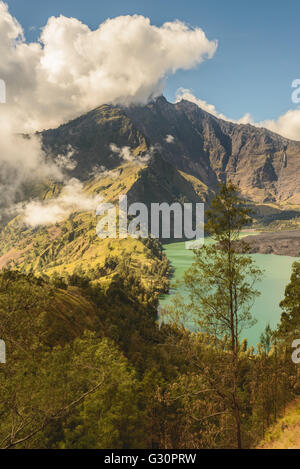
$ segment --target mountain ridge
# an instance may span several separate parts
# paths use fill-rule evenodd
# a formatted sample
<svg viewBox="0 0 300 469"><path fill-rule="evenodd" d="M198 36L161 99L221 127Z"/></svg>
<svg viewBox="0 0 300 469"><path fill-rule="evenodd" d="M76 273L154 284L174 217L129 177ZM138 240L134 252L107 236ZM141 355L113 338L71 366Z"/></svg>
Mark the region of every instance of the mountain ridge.
<svg viewBox="0 0 300 469"><path fill-rule="evenodd" d="M117 204L120 195L127 194L128 203L143 202L148 206L154 202L204 203L208 206L220 182L230 179L239 186L243 198L258 211L257 219L263 224L264 219L273 222L299 217L300 202L297 198L300 194L297 178L300 168L300 142L294 142L265 130L246 125L222 121L186 100L173 104L162 97L145 106L134 106L127 108L109 105L103 105L55 129L44 131L40 134L47 158L70 157L71 166L64 168L66 179L75 177L81 180L84 194L88 197L97 195L105 202ZM73 214L49 226L27 227L20 214L4 226L0 236L0 268L17 268L26 273L53 275L81 271L104 284L109 283L118 272L112 266L115 258L126 259L138 273L145 288L156 271L165 279L163 289L167 288L169 271L166 261L155 254L152 248L140 240L100 240L96 234L96 211L81 212L75 209ZM63 189L62 182L52 182L31 193L46 206L50 199L56 200Z"/></svg>
<svg viewBox="0 0 300 469"><path fill-rule="evenodd" d="M300 204L300 185L295 177L300 170L300 142L289 140L268 130L247 124L237 124L220 119L199 108L196 104L183 100L174 104L168 102L164 97L160 97L145 106L124 107L109 105L102 105L84 115L57 128L41 132L43 145L47 153L55 155L66 152L71 146L74 150L74 156L77 166L70 174L84 180L88 178L95 165L103 166L108 169L114 169L122 163L122 158L111 150L111 143L120 148L129 147L133 159L139 155L146 155L150 148L156 148L156 153L176 169L197 178L214 192L219 182L224 182L229 179L240 187L243 196L257 203L289 203L295 205Z"/></svg>

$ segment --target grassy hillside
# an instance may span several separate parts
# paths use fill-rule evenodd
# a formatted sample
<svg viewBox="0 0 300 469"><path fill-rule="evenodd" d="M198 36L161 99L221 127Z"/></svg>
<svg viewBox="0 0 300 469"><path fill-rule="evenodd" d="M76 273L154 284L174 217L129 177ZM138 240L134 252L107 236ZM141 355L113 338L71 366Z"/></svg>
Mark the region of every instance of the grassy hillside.
<svg viewBox="0 0 300 469"><path fill-rule="evenodd" d="M289 404L283 414L272 427L268 430L264 439L258 446L259 449L300 449L300 400L299 398Z"/></svg>
<svg viewBox="0 0 300 469"><path fill-rule="evenodd" d="M155 244L155 240L147 242L136 239L108 239L100 240L96 233L96 218L94 213L75 213L62 223L37 229L25 229L19 217L12 221L3 231L1 241L1 249L0 266L19 270L25 273L31 273L50 276L56 273L61 276L70 275L76 272L82 275L88 275L91 279L103 283L109 283L121 267L127 265L140 276L141 283L146 287L155 282L158 276L164 276L168 274L168 264L160 249ZM161 284L162 290L166 286L162 280Z"/></svg>
<svg viewBox="0 0 300 469"><path fill-rule="evenodd" d="M125 239L99 239L96 232L96 225L98 221L95 211L72 213L69 217L60 222L51 225L32 228L24 225L22 214L11 220L1 232L0 241L0 268L17 269L24 273L31 273L42 276L57 276L65 277L76 273L87 277L92 281L108 286L116 275L123 274L128 271L137 276L143 288L149 291L165 291L168 285L169 268L168 263L158 242L153 239L134 239L129 237ZM128 193L139 178L143 167L139 165L126 164L117 169L117 178L113 172L104 177L91 179L85 184L84 191L88 197L94 194L100 194L104 202L118 203L118 195ZM47 186L43 194L42 199L56 198L60 192L62 185Z"/></svg>
<svg viewBox="0 0 300 469"><path fill-rule="evenodd" d="M298 372L283 344L274 340L272 330L266 330L256 351L237 335L236 354L238 365L234 370L232 345L227 334L222 339L209 331L193 333L175 324L163 324L160 328L157 319L158 294L168 287L169 265L159 242L154 239L101 239L97 238L95 211L73 213L67 218L53 225L30 228L24 224L20 215L10 222L2 232L0 244L2 265L12 269L0 271L0 334L7 346L7 363L0 366L0 438L2 447L33 448L235 448L238 444L234 430L236 410L232 396L235 391L239 404L243 448L253 447L264 437L266 429L277 417L280 410L296 397L298 391ZM165 162L155 160L149 167L125 165L118 168L118 176L95 177L86 182L84 190L87 195L100 194L105 201L116 202L118 194L126 192L134 200L145 185L159 197L165 192L174 200L197 200L208 190L185 173L174 170L157 179L157 185L152 184L153 176ZM223 316L226 293L222 276L227 267L222 263L221 273L209 288L217 298L219 310ZM43 195L44 199L56 198L62 188L58 185L49 185ZM196 277L190 270L191 284L207 290L206 275ZM232 386L234 373L237 373L236 388ZM294 305L286 301L285 310ZM218 297L214 285L219 289Z"/></svg>
<svg viewBox="0 0 300 469"><path fill-rule="evenodd" d="M30 275L25 275L18 272L2 271L0 277L0 314L2 319L0 329L1 337L7 341L8 348L11 344L11 331L13 338L17 341L26 324L31 324L32 329L36 326L43 329L42 337L39 333L39 337L46 346L61 345L82 335L85 330L101 329L101 325L95 305L84 295L82 289L76 286L58 288L48 282ZM22 314L26 310L26 315Z"/></svg>

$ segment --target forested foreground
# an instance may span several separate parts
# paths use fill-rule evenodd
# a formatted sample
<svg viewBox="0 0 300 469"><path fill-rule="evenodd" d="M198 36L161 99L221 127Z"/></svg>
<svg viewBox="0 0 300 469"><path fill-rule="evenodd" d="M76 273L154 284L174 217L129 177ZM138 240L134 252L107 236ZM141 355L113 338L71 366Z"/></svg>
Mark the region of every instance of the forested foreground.
<svg viewBox="0 0 300 469"><path fill-rule="evenodd" d="M144 291L135 272L120 272L106 289L85 276L68 275L63 278L39 278L15 271L3 271L0 275L0 336L7 345L7 363L0 366L0 448L162 448L175 449L255 447L289 402L300 394L299 368L292 362L292 341L296 338L300 315L300 262L296 264L282 304L283 312L281 323L275 332L267 328L256 350L243 339L243 330L253 322L249 308L257 292L254 285L261 275L247 255L235 253L232 244L249 215L242 207L232 186L223 189L212 205L212 212L208 217L208 227L215 236L218 248L207 247L195 253L195 263L184 279L192 300L188 306L203 333L190 333L182 324L186 307L179 302L169 314L173 322L159 327L157 319L158 295Z"/></svg>

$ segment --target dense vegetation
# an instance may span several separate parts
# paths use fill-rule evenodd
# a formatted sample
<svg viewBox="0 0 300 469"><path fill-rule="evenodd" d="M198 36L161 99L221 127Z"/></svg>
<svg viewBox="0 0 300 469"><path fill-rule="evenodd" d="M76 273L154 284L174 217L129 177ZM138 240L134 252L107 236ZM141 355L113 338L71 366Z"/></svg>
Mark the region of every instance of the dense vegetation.
<svg viewBox="0 0 300 469"><path fill-rule="evenodd" d="M291 360L291 345L300 313L299 283L300 265L296 264L282 304L283 312L281 324L275 332L267 328L256 351L243 340L243 326L252 321L248 306L256 292L248 277L258 278L259 273L247 256L233 252L231 242L249 216L236 196L235 187L223 188L212 206L211 229L218 243L218 249L208 248L195 254L195 264L186 275L186 284L191 290L191 305L202 332L190 333L180 322L185 308L178 304L174 322L159 326L157 320L158 293L157 278L166 274L167 265L158 243L151 240L139 241L156 263L149 263L147 269L161 266L161 273L154 272L153 283L144 281L140 269L129 256L119 256L112 251L98 269L94 265L89 269L78 268L71 272L54 270L51 275L39 276L14 270L3 270L0 275L0 336L7 344L7 364L0 364L0 447L7 448L219 448L251 447L257 444L280 412L300 391L297 367ZM110 283L97 282L100 274L110 278ZM229 234L228 219L232 224ZM224 203L228 217L224 216ZM206 279L203 285L203 271Z"/></svg>

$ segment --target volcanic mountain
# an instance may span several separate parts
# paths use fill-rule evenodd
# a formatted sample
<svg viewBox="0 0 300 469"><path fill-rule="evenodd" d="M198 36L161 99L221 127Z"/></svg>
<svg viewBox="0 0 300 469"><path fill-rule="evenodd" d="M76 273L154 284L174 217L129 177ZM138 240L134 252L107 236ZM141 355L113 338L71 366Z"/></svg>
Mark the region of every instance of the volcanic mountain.
<svg viewBox="0 0 300 469"><path fill-rule="evenodd" d="M194 178L208 190L215 190L219 181L231 180L240 187L242 194L247 198L257 203L300 204L300 142L288 140L268 130L250 125L237 124L219 119L201 109L193 103L183 100L174 104L170 103L162 96L147 105L124 108L116 106L104 105L56 129L44 131L42 135L44 147L49 154L56 155L66 152L72 146L76 168L69 172L83 181L88 179L95 165L111 169L115 168L122 163L122 156L110 150L112 143L120 148L129 147L133 159L148 152L150 148L155 148L156 157L149 170L153 173L154 167L161 182L169 179L169 172L182 172L188 177Z"/></svg>
<svg viewBox="0 0 300 469"><path fill-rule="evenodd" d="M84 115L57 128L40 133L43 146L48 158L63 163L67 181L73 176L81 181L84 193L88 197L100 196L104 202L117 203L121 194L127 194L129 203L142 201L148 205L153 202L204 202L208 205L220 181L230 180L238 185L244 198L255 206L258 218L270 223L281 224L288 229L291 218L298 228L300 196L300 142L291 141L262 128L246 125L240 125L218 119L187 100L173 104L161 97L147 105L126 108L109 105L102 105ZM109 282L118 274L127 272L128 266L133 269L145 288L155 284L162 284L162 280L168 273L168 263L153 239L99 239L96 233L96 210L82 211L76 208L62 220L54 220L52 224L27 225L21 214L7 222L0 234L0 268L7 267L49 276L71 274L76 271L83 272L96 281ZM46 208L48 203L56 203L64 189L62 182L46 181L27 193L27 200L33 199Z"/></svg>

